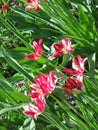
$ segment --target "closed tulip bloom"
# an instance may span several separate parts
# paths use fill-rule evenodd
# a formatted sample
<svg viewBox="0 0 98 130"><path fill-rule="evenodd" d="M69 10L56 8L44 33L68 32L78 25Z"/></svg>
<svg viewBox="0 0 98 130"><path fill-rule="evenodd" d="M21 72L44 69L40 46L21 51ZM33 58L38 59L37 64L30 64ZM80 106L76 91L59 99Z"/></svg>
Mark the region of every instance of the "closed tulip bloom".
<svg viewBox="0 0 98 130"><path fill-rule="evenodd" d="M62 68L62 72L69 75L78 75L79 73L79 72L71 68Z"/></svg>
<svg viewBox="0 0 98 130"><path fill-rule="evenodd" d="M71 93L72 93L74 89L76 89L81 90L83 85L82 82L77 79L73 77L71 77L67 79L67 83L63 85L62 86L65 92L70 94Z"/></svg>

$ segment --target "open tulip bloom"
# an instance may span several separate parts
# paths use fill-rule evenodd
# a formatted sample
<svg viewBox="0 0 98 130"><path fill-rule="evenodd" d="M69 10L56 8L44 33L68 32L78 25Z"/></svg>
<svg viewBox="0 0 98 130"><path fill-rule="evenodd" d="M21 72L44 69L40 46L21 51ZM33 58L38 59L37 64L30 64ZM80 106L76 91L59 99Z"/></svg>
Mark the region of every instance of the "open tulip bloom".
<svg viewBox="0 0 98 130"><path fill-rule="evenodd" d="M41 45L43 41L43 39L39 39L39 41L38 42L34 41L33 41L32 45L35 51L36 52L32 52L26 56L25 55L25 59L36 60L42 56L42 45Z"/></svg>
<svg viewBox="0 0 98 130"><path fill-rule="evenodd" d="M33 118L36 120L38 116L40 113L40 112L37 106L36 106L31 103L29 103L29 105L24 107L24 111L23 112L24 114Z"/></svg>
<svg viewBox="0 0 98 130"><path fill-rule="evenodd" d="M39 77L34 79L34 81L40 88L43 94L46 95L52 92L55 88L55 86L54 75L52 71L50 71L49 74L40 74Z"/></svg>
<svg viewBox="0 0 98 130"><path fill-rule="evenodd" d="M29 5L25 7L26 12L28 10L32 10L32 9L37 12L39 11L39 6L38 5L39 1L37 0L27 0L27 1Z"/></svg>
<svg viewBox="0 0 98 130"><path fill-rule="evenodd" d="M72 61L72 68L77 71L84 72L84 66L87 59L88 58L82 59L80 55L77 55L76 58L78 59L73 58Z"/></svg>
<svg viewBox="0 0 98 130"><path fill-rule="evenodd" d="M72 53L73 51L71 44L71 43L70 39L64 39L66 38L62 39L60 43L58 44L55 43L54 46L55 51L52 55L52 57L57 57L62 56L67 53Z"/></svg>

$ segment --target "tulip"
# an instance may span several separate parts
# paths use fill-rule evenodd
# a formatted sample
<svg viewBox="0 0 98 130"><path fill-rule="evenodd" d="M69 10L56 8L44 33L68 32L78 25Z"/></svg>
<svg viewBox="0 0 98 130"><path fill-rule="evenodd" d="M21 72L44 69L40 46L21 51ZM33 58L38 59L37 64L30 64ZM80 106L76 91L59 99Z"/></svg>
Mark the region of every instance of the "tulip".
<svg viewBox="0 0 98 130"><path fill-rule="evenodd" d="M3 11L7 11L9 8L7 5L1 4L0 5L0 9L1 7Z"/></svg>
<svg viewBox="0 0 98 130"><path fill-rule="evenodd" d="M29 5L25 7L25 9L26 11L34 9L33 10L37 12L39 11L39 6L38 5L39 1L37 0L27 0L27 1Z"/></svg>
<svg viewBox="0 0 98 130"><path fill-rule="evenodd" d="M70 39L64 39L66 38L62 39L60 43L58 44L54 44L54 47L55 51L52 55L52 57L56 57L61 56L67 53L72 53L73 51L71 44L71 43Z"/></svg>
<svg viewBox="0 0 98 130"><path fill-rule="evenodd" d="M84 66L87 59L87 58L82 59L80 55L77 55L76 58L78 59L73 58L72 61L72 68L77 71L84 72Z"/></svg>
<svg viewBox="0 0 98 130"><path fill-rule="evenodd" d="M24 114L33 118L36 120L37 120L38 115L39 115L44 111L45 105L45 99L43 95L39 95L41 96L38 96L38 99L37 97L35 101L36 105L34 105L31 103L27 106L24 107L24 111L23 112Z"/></svg>
<svg viewBox="0 0 98 130"><path fill-rule="evenodd" d="M50 94L55 88L55 86L54 75L52 71L50 71L49 74L40 74L39 77L34 79L34 82L39 85L40 89L44 95Z"/></svg>
<svg viewBox="0 0 98 130"><path fill-rule="evenodd" d="M42 46L41 45L43 41L43 39L40 39L38 42L34 41L33 41L32 45L35 51L36 52L32 52L26 56L25 55L25 59L36 60L42 56Z"/></svg>
<svg viewBox="0 0 98 130"><path fill-rule="evenodd" d="M70 94L71 93L72 93L74 89L76 89L81 90L83 85L83 83L77 79L73 77L71 77L67 79L67 83L61 86L63 87L65 92Z"/></svg>

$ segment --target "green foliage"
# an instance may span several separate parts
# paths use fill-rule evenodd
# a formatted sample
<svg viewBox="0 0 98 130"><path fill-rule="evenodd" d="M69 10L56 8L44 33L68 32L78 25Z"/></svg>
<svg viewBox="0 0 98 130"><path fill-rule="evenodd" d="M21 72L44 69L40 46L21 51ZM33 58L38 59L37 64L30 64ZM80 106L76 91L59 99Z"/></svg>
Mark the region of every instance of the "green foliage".
<svg viewBox="0 0 98 130"><path fill-rule="evenodd" d="M1 4L9 4L10 8L7 13L4 14L0 13L0 78L0 128L2 130L42 130L97 130L98 128L98 64L98 8L98 0L51 0L43 1L45 0L40 0L39 7L40 9L38 13L33 10L25 11L25 7L27 3L25 0L17 1L17 5L12 6L13 2L11 4L10 0L5 1L1 0ZM71 62L72 57L76 56L76 54L79 54L83 57L87 57L88 59L86 64L85 71L83 79L83 90L80 91L73 94L68 94L64 93L61 86L65 81L60 80L57 84L56 88L52 94L46 97L46 107L43 113L39 115L38 120L34 121L32 118L24 116L21 110L27 105L30 100L27 95L30 91L29 84L32 83L34 77L36 77L41 73L47 73L51 70L53 70L57 77L63 75L66 80L67 75L62 74L61 69L64 67L69 67L72 65ZM59 42L63 38L70 38L74 49L73 55L67 54L62 57L51 59L51 55L53 51L53 44ZM43 45L43 52L42 57L35 61L25 60L24 57L29 53L33 52L34 50L31 44L33 40L39 40L40 38L44 38Z"/></svg>

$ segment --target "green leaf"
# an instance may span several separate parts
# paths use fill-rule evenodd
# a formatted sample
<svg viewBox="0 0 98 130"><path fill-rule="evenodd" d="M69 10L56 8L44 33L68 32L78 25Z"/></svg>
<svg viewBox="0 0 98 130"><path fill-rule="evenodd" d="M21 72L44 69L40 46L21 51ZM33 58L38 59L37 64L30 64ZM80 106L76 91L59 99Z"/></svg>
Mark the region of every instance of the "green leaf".
<svg viewBox="0 0 98 130"><path fill-rule="evenodd" d="M17 110L24 107L25 106L27 106L27 103L22 103L20 104L15 106L11 106L4 108L0 110L0 115L6 112L13 110Z"/></svg>
<svg viewBox="0 0 98 130"><path fill-rule="evenodd" d="M2 52L4 56L4 57L6 60L10 65L11 66L17 71L20 73L21 73L25 76L31 81L34 79L28 74L29 73L25 71L27 70L23 70L25 69L14 59L9 55L3 46L2 47Z"/></svg>
<svg viewBox="0 0 98 130"><path fill-rule="evenodd" d="M35 123L33 119L29 117L30 118L28 118L24 121L23 126L20 127L19 130L35 130L36 126L35 128Z"/></svg>
<svg viewBox="0 0 98 130"><path fill-rule="evenodd" d="M59 130L66 130L66 126L52 113L48 112L50 113L46 112L44 112L42 115L54 125L52 126L56 126Z"/></svg>
<svg viewBox="0 0 98 130"><path fill-rule="evenodd" d="M0 90L0 100L4 102L9 102L10 104L14 104L22 102L26 102L28 100L28 96L25 95L19 92L15 91L14 91Z"/></svg>
<svg viewBox="0 0 98 130"><path fill-rule="evenodd" d="M92 127L92 123L94 128L95 126L95 129L98 128L97 122L94 117L93 114L94 112L95 114L95 112L91 110L90 105L89 107L85 107L83 104L78 101L77 100L77 105L78 105L83 115L83 117L88 123L89 121L89 123Z"/></svg>
<svg viewBox="0 0 98 130"><path fill-rule="evenodd" d="M79 13L79 17L81 25L86 29L87 26L89 22L88 18L82 7L82 6L79 5L78 7Z"/></svg>
<svg viewBox="0 0 98 130"><path fill-rule="evenodd" d="M62 102L60 102L57 98L57 97L52 96L63 110L68 113L68 114L70 118L74 123L75 124L79 127L80 130L82 125L82 129L89 130L87 126L89 125L87 124L86 123L88 122L84 123L83 121L84 120L82 116L83 115L79 115L81 114L76 110L75 109L75 108L68 103L65 98L63 94L63 98L61 95L62 98L61 99ZM80 119L82 118L83 120ZM65 100L64 101L64 99L65 99Z"/></svg>
<svg viewBox="0 0 98 130"><path fill-rule="evenodd" d="M4 79L0 79L0 84L1 84L3 89L6 90L14 91L14 89L8 81Z"/></svg>
<svg viewBox="0 0 98 130"><path fill-rule="evenodd" d="M96 57L96 53L95 53L91 55L87 57L89 58L88 59L89 71L89 75L92 77L96 76L95 75L95 67Z"/></svg>

